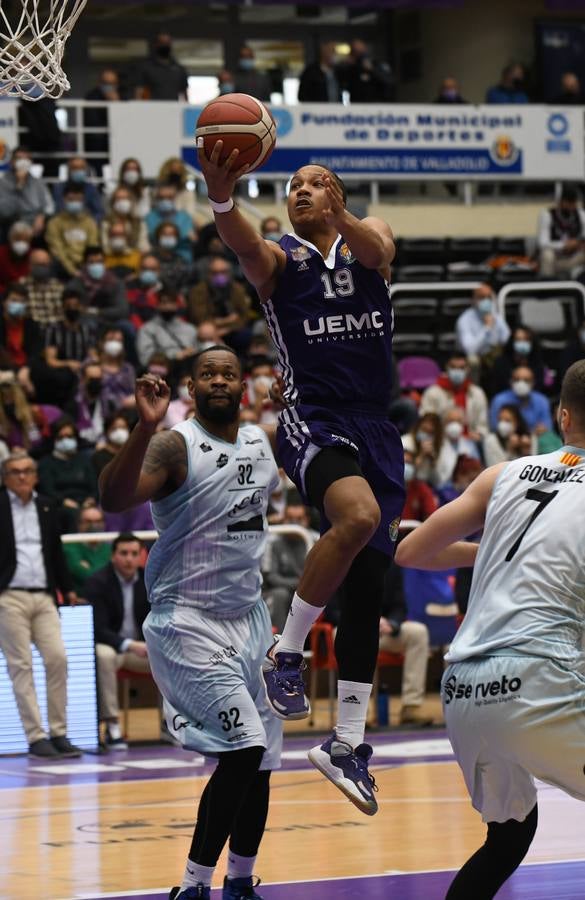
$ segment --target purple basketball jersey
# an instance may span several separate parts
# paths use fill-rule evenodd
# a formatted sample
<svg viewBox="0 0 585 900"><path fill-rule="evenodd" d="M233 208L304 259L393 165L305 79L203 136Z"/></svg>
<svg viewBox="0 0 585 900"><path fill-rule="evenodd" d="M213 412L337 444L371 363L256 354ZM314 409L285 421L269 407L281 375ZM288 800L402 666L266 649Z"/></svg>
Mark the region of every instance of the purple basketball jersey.
<svg viewBox="0 0 585 900"><path fill-rule="evenodd" d="M286 387L285 398L290 408L308 405L330 409L342 409L383 414L389 407L392 384L391 359L393 321L389 284L377 271L364 267L352 254L343 237L339 235L326 260L310 242L289 234L280 239L280 246L286 251L287 261L272 296L264 305L267 323L276 346Z"/></svg>

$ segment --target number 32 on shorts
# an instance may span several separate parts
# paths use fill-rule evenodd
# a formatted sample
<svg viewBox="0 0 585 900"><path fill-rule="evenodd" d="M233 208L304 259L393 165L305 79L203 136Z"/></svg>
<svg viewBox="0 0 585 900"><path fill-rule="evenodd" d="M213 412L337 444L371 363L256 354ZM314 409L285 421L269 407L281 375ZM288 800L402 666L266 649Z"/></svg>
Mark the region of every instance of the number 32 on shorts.
<svg viewBox="0 0 585 900"><path fill-rule="evenodd" d="M237 728L243 727L244 723L240 721L240 711L238 707L233 707L228 710L223 710L218 713L218 717L222 723L222 730L227 732Z"/></svg>

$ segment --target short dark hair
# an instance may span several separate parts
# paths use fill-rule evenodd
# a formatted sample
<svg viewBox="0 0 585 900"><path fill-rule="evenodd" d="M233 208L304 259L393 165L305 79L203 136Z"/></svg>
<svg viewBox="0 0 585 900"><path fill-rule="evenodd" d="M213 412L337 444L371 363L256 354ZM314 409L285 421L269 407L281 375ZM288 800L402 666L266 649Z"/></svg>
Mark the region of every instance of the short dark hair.
<svg viewBox="0 0 585 900"><path fill-rule="evenodd" d="M64 289L62 296L62 303L66 303L64 302L71 299L76 299L82 302L82 296L83 292L82 290L78 290L72 287L69 287Z"/></svg>
<svg viewBox="0 0 585 900"><path fill-rule="evenodd" d="M560 407L565 408L574 415L581 427L585 427L585 359L581 359L571 365L566 372L563 378L560 394Z"/></svg>
<svg viewBox="0 0 585 900"><path fill-rule="evenodd" d="M78 430L75 422L71 416L63 415L55 420L50 426L50 433L54 441L63 427L71 427L77 437L78 433Z"/></svg>
<svg viewBox="0 0 585 900"><path fill-rule="evenodd" d="M128 426L128 419L123 410L119 409L107 415L104 420L103 426L104 434L108 431L116 420L124 420Z"/></svg>
<svg viewBox="0 0 585 900"><path fill-rule="evenodd" d="M137 542L142 548L142 543L141 539L131 532L121 532L114 540L112 544L112 554L115 553L119 544L124 543Z"/></svg>
<svg viewBox="0 0 585 900"><path fill-rule="evenodd" d="M579 190L576 185L572 184L565 184L562 188L560 198L560 202L569 202L574 203L578 202L580 194Z"/></svg>
<svg viewBox="0 0 585 900"><path fill-rule="evenodd" d="M67 181L63 189L63 196L74 193L77 194L84 195L85 191L83 185L77 182L71 181Z"/></svg>
<svg viewBox="0 0 585 900"><path fill-rule="evenodd" d="M97 255L103 256L104 252L101 246L97 245L90 245L85 248L83 256L85 262L90 256Z"/></svg>
<svg viewBox="0 0 585 900"><path fill-rule="evenodd" d="M29 300L28 292L27 288L21 283L14 281L8 284L5 291L4 298L8 297L10 295L16 295L27 301Z"/></svg>
<svg viewBox="0 0 585 900"><path fill-rule="evenodd" d="M192 369L191 369L193 377L195 377L198 369L199 362L202 356L210 352L217 351L227 352L233 355L237 361L240 374L243 370L241 361L237 354L229 345L217 344L198 352L193 358L192 363Z"/></svg>

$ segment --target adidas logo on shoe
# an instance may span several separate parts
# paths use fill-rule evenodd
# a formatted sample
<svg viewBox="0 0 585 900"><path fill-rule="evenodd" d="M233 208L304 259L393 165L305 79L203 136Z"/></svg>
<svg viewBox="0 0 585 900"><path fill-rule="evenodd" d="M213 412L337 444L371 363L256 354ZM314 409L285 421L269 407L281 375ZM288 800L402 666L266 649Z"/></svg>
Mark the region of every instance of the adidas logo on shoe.
<svg viewBox="0 0 585 900"><path fill-rule="evenodd" d="M349 703L358 704L359 706L360 702L359 699L354 695L351 695L347 697L341 702L345 703Z"/></svg>

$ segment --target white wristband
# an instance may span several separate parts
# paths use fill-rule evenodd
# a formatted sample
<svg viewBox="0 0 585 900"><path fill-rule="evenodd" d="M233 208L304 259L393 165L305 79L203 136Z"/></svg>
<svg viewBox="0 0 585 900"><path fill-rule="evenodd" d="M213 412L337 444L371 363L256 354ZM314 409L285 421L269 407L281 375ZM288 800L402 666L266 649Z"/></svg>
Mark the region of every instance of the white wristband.
<svg viewBox="0 0 585 900"><path fill-rule="evenodd" d="M213 211L217 213L225 213L230 212L234 208L235 204L233 198L229 198L229 200L222 202L215 202L212 198L208 197L208 201Z"/></svg>

